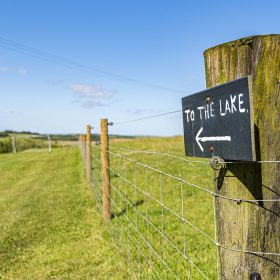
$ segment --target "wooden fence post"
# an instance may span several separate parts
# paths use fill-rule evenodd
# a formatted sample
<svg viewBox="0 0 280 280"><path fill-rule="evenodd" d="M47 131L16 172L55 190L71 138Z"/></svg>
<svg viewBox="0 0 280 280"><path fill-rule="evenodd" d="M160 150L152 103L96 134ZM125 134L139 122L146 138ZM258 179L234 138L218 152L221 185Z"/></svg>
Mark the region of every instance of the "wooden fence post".
<svg viewBox="0 0 280 280"><path fill-rule="evenodd" d="M80 138L80 149L82 157L82 161L83 159L83 136L81 133Z"/></svg>
<svg viewBox="0 0 280 280"><path fill-rule="evenodd" d="M47 136L48 140L48 149L50 153L52 150L51 142L51 138L50 135Z"/></svg>
<svg viewBox="0 0 280 280"><path fill-rule="evenodd" d="M12 136L12 147L13 153L16 153L17 151L16 147L16 143L15 136Z"/></svg>
<svg viewBox="0 0 280 280"><path fill-rule="evenodd" d="M92 161L91 144L91 126L89 125L88 124L86 128L87 130L87 139L86 137L87 143L87 174L87 179L89 183L91 183L92 177Z"/></svg>
<svg viewBox="0 0 280 280"><path fill-rule="evenodd" d="M102 173L102 190L103 212L103 218L107 221L111 219L110 200L110 183L109 162L109 155L108 151L109 147L108 140L108 120L106 119L101 119L101 151Z"/></svg>
<svg viewBox="0 0 280 280"><path fill-rule="evenodd" d="M216 197L216 208L218 239L219 243L229 248L239 249L243 251L260 252L270 252L279 253L280 243L279 233L280 229L280 201L262 201L251 203L242 201L242 199L263 200L280 199L280 164L271 163L262 163L230 164L215 173L215 187L218 194L241 199L238 203ZM249 37L223 44L209 49L204 52L207 87L212 87L246 75L251 75L252 79L256 151L258 160L267 161L280 161L280 141L279 132L280 112L279 108L280 100L279 84L280 76L280 35L266 35ZM231 251L220 247L219 250L221 279L250 279L251 273L258 273L263 280L270 279L280 279L280 256Z"/></svg>
<svg viewBox="0 0 280 280"><path fill-rule="evenodd" d="M82 155L83 163L85 163L85 153L86 155L85 146L85 136L83 133L81 136L81 145Z"/></svg>
<svg viewBox="0 0 280 280"><path fill-rule="evenodd" d="M79 135L78 145L81 152L81 135Z"/></svg>

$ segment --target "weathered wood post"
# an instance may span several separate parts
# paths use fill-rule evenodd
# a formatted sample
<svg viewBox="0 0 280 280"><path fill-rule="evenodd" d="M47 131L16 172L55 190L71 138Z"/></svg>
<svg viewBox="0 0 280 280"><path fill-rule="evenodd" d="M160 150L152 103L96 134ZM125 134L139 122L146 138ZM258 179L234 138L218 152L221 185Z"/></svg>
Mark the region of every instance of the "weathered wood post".
<svg viewBox="0 0 280 280"><path fill-rule="evenodd" d="M86 128L87 130L87 161L87 179L89 183L91 183L92 177L92 160L91 143L91 126L89 125L88 124Z"/></svg>
<svg viewBox="0 0 280 280"><path fill-rule="evenodd" d="M12 136L12 147L13 153L16 153L17 151L16 147L16 143L15 136Z"/></svg>
<svg viewBox="0 0 280 280"><path fill-rule="evenodd" d="M78 144L80 150L81 152L81 135L79 135Z"/></svg>
<svg viewBox="0 0 280 280"><path fill-rule="evenodd" d="M263 163L229 164L215 174L215 182L216 192L222 195L241 199L239 203L216 197L216 211L219 243L227 247L247 251L280 253L280 202L264 201L250 203L241 201L244 199L259 200L280 199L280 163ZM246 75L251 75L252 80L256 151L258 160L267 161L280 161L280 94L279 90L280 72L280 35L266 35L264 36L253 36L226 43L209 49L204 52L207 87L212 87ZM274 255L256 254L232 251L219 247L221 279L250 279L250 275L255 272L260 274L262 280L275 279L280 279L280 257Z"/></svg>
<svg viewBox="0 0 280 280"><path fill-rule="evenodd" d="M81 133L80 138L80 147L82 158L83 160L83 136Z"/></svg>
<svg viewBox="0 0 280 280"><path fill-rule="evenodd" d="M85 163L85 157L86 153L85 146L85 136L83 133L81 136L81 141L82 155L83 162Z"/></svg>
<svg viewBox="0 0 280 280"><path fill-rule="evenodd" d="M48 141L48 149L50 153L52 150L51 142L51 138L50 135L47 135Z"/></svg>
<svg viewBox="0 0 280 280"><path fill-rule="evenodd" d="M103 212L103 216L106 221L107 221L111 219L110 201L110 183L109 162L109 155L108 151L109 147L108 138L108 120L106 119L101 119L101 151L102 173L102 190Z"/></svg>

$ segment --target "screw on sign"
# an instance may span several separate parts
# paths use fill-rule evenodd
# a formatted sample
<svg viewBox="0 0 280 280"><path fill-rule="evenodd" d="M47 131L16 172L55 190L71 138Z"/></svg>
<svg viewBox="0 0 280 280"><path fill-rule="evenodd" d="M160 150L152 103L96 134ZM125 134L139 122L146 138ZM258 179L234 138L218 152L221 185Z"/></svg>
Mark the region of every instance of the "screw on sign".
<svg viewBox="0 0 280 280"><path fill-rule="evenodd" d="M185 151L187 156L202 157L210 158L215 155L228 160L232 160L255 161L255 152L254 133L251 82L250 75L242 78L182 98L182 103L184 128Z"/></svg>
<svg viewBox="0 0 280 280"><path fill-rule="evenodd" d="M254 272L254 274L253 272L250 276L250 280L261 280L261 277L259 273Z"/></svg>

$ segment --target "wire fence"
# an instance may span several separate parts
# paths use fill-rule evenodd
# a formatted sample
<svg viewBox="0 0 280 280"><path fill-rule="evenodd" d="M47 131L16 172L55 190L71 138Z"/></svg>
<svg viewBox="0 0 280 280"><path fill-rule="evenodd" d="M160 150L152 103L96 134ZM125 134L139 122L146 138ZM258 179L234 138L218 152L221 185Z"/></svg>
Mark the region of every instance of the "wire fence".
<svg viewBox="0 0 280 280"><path fill-rule="evenodd" d="M112 220L110 224L111 233L122 252L127 258L130 265L137 279L219 279L219 250L222 249L243 254L251 254L261 257L270 257L274 260L280 257L280 252L249 250L245 247L231 247L226 244L220 244L217 237L216 204L218 198L241 207L243 203L250 203L259 206L260 202L269 204L280 202L279 197L272 199L246 199L242 197L231 197L222 195L213 191L213 173L209 163L204 160L194 160L167 152L163 144L163 151L159 151L124 147L116 142L104 151L109 155L109 162L108 171L110 175L110 195ZM101 159L102 147L95 143L92 147L92 181L90 185L98 208L102 213L102 163ZM274 171L277 175L280 161L261 161L256 164L274 166ZM87 160L87 146L81 142L81 148L85 164Z"/></svg>
<svg viewBox="0 0 280 280"><path fill-rule="evenodd" d="M10 135L12 136L8 136L1 138L0 139L0 153L6 153L10 152L15 153L23 151L29 149L38 149L47 148L50 153L52 151L52 147L57 146L52 143L51 137L48 135Z"/></svg>

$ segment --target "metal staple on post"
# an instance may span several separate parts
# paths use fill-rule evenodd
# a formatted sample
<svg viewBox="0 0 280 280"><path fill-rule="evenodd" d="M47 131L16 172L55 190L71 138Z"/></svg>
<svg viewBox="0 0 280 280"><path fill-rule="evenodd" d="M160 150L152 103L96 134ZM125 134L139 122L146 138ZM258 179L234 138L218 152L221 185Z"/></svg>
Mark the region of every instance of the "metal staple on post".
<svg viewBox="0 0 280 280"><path fill-rule="evenodd" d="M108 151L109 147L108 142L108 120L106 119L101 119L101 151L102 173L102 190L103 212L103 216L106 221L107 221L111 219L110 203L110 184L109 163L109 155Z"/></svg>

